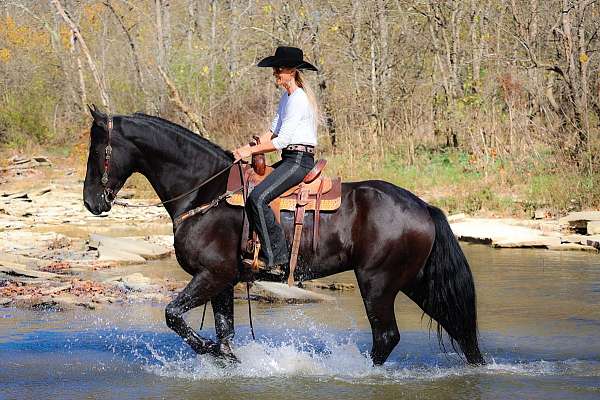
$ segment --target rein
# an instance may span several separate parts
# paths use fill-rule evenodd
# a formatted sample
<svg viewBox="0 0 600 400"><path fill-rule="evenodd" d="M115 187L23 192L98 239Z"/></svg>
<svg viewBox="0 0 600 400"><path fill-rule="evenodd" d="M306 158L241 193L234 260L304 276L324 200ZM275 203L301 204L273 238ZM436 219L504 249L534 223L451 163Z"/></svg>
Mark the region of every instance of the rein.
<svg viewBox="0 0 600 400"><path fill-rule="evenodd" d="M219 176L230 169L241 161L241 160L236 161L219 171L197 186L184 193L167 200L149 204L131 204L117 199L117 193L108 186L110 167L110 161L112 156L111 135L113 127L113 119L110 115L107 122L108 140L105 150L104 171L101 180L103 188L103 194L105 198L109 203L126 207L153 207L163 205L183 198L193 193ZM236 192L242 189L242 186L238 190L227 192L209 203L210 208L214 207L222 199L230 196Z"/></svg>

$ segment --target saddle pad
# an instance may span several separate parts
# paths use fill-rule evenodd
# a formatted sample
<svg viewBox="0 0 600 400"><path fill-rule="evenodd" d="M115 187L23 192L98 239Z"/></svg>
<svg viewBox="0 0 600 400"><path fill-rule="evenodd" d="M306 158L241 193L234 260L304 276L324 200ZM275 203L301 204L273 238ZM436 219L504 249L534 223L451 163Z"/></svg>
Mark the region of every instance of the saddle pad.
<svg viewBox="0 0 600 400"><path fill-rule="evenodd" d="M335 211L341 206L341 179L337 177L331 179L331 188L328 192L321 194L321 200L320 211ZM282 210L294 211L296 208L296 194L293 193L286 196L279 197L279 209ZM234 190L240 188L242 184L240 176L239 168L232 168L228 179L227 190ZM227 203L233 206L245 206L242 192L237 192L226 199ZM316 200L316 195L310 195L306 206L306 210L315 210ZM247 168L252 168L248 166ZM290 192L289 190L286 194Z"/></svg>

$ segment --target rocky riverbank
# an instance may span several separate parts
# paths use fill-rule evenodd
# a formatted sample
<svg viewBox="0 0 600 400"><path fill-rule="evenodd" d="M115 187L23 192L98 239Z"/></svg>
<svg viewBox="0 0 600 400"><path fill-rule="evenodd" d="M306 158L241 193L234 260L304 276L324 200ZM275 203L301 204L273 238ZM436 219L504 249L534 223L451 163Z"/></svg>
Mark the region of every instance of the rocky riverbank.
<svg viewBox="0 0 600 400"><path fill-rule="evenodd" d="M85 209L82 201L83 171L64 167L56 169L48 158L43 156L8 160L2 170L0 196L0 306L11 306L56 309L75 307L96 308L106 304L141 301L145 302L168 303L187 283L190 277L181 270L176 276L155 276L148 273L147 264L156 263L174 264L172 229L170 219L162 207L136 208L114 207L108 215L94 216ZM552 250L580 250L597 252L600 247L599 212L571 214L563 219L540 218L535 220L485 219L457 215L449 217L454 232L460 240L491 245L498 248L511 247L546 248ZM289 288L285 285L265 282L254 284L249 295L256 300L268 302L301 302L328 301L334 299L325 293L330 290L354 290L354 285L348 282L326 281L304 282L303 288ZM157 199L134 199L134 191L126 187L120 194L133 204L150 204ZM246 287L241 285L236 288L236 297L243 300L246 296Z"/></svg>

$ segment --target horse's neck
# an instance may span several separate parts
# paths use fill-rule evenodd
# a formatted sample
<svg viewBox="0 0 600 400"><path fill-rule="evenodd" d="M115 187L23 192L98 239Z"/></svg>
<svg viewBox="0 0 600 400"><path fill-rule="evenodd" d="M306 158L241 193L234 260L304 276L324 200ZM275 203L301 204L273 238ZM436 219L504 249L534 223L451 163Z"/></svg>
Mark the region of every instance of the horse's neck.
<svg viewBox="0 0 600 400"><path fill-rule="evenodd" d="M205 148L191 141L182 145L181 140L177 141L176 134L157 130L156 132L146 133L135 138L136 145L144 156L138 161L138 172L146 177L159 197L161 201L168 201L193 189L227 166L229 162L221 151L211 148ZM171 218L175 218L182 213L198 205L208 202L225 190L227 173L223 173L220 177L207 184L200 189L180 199L169 202L164 205Z"/></svg>

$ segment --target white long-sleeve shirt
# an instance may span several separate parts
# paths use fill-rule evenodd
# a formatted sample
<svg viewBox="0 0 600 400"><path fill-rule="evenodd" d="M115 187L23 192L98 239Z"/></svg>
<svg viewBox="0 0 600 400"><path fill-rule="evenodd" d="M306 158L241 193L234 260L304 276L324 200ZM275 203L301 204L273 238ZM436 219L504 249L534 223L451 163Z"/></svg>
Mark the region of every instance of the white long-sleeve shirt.
<svg viewBox="0 0 600 400"><path fill-rule="evenodd" d="M277 149L282 149L291 144L317 145L317 132L314 112L310 104L308 97L302 88L298 88L289 96L286 90L282 96L279 103L278 110L274 118L271 127L271 131L278 136L272 139L273 146Z"/></svg>

